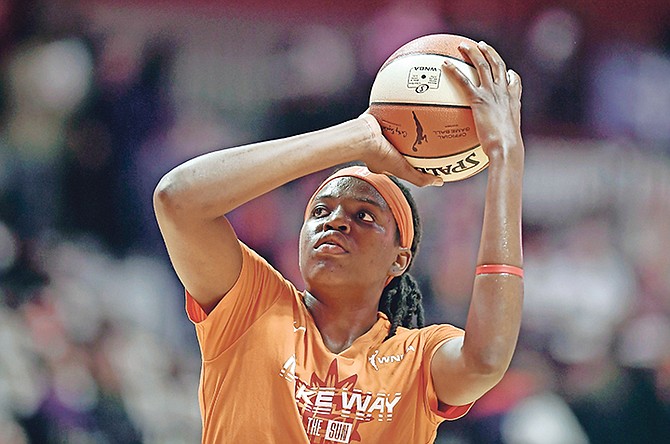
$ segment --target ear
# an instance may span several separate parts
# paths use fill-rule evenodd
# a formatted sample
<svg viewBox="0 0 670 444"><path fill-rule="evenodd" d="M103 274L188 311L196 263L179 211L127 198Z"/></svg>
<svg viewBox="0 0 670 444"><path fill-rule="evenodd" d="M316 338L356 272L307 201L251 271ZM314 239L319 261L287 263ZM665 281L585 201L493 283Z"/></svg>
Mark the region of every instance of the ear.
<svg viewBox="0 0 670 444"><path fill-rule="evenodd" d="M389 270L389 276L396 277L401 275L405 272L409 265L411 260L412 256L410 249L406 248L401 248Z"/></svg>

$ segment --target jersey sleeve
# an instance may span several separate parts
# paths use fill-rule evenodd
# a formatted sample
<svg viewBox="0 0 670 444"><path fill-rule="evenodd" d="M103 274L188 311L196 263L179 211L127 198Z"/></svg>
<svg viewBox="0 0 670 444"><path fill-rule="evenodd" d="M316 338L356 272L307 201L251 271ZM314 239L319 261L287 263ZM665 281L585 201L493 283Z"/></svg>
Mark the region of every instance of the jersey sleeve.
<svg viewBox="0 0 670 444"><path fill-rule="evenodd" d="M426 398L427 407L431 414L436 415L438 421L447 420L455 420L467 414L474 402L461 406L451 406L440 402L436 393L431 374L431 365L432 359L437 350L446 342L464 335L464 331L461 329L448 324L431 326L425 329L424 363L423 361L424 376L426 383Z"/></svg>
<svg viewBox="0 0 670 444"><path fill-rule="evenodd" d="M246 245L240 242L242 253L242 266L240 274L235 284L210 313L206 314L194 298L186 291L185 309L190 320L194 323L202 355L204 361L215 359L238 339L281 297L290 297L295 290L292 284L288 281L264 259Z"/></svg>

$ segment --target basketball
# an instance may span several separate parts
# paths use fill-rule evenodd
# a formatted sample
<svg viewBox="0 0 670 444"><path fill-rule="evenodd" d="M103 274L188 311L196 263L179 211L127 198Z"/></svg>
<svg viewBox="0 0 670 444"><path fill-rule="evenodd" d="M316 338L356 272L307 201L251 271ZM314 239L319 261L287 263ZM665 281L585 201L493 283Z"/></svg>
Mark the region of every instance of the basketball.
<svg viewBox="0 0 670 444"><path fill-rule="evenodd" d="M457 48L462 41L477 45L473 40L455 34L433 34L417 38L401 46L383 63L373 82L370 94L369 111L379 122L384 135L405 157L418 170L441 177L446 182L460 181L476 174L488 166L489 160L481 147L477 137L472 111L460 85L448 78L442 68L443 61L448 58L475 84L479 86L479 80L475 67L465 59Z"/></svg>

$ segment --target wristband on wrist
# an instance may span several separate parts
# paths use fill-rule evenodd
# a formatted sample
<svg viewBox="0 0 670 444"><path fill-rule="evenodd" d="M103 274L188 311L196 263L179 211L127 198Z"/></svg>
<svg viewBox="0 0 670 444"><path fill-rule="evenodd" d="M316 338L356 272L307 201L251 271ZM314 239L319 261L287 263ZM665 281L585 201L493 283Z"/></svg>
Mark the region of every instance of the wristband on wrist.
<svg viewBox="0 0 670 444"><path fill-rule="evenodd" d="M475 275L490 274L509 274L517 276L523 278L524 274L524 270L522 268L515 266L503 264L484 264L476 267L475 271Z"/></svg>

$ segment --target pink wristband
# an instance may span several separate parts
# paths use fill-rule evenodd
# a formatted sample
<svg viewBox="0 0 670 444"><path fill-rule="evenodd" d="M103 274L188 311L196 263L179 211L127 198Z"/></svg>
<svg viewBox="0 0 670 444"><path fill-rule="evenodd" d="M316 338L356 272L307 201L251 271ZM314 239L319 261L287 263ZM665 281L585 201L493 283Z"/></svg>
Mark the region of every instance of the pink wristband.
<svg viewBox="0 0 670 444"><path fill-rule="evenodd" d="M522 268L510 265L500 264L486 264L477 266L475 270L475 275L490 274L509 274L517 276L523 279L524 273Z"/></svg>

